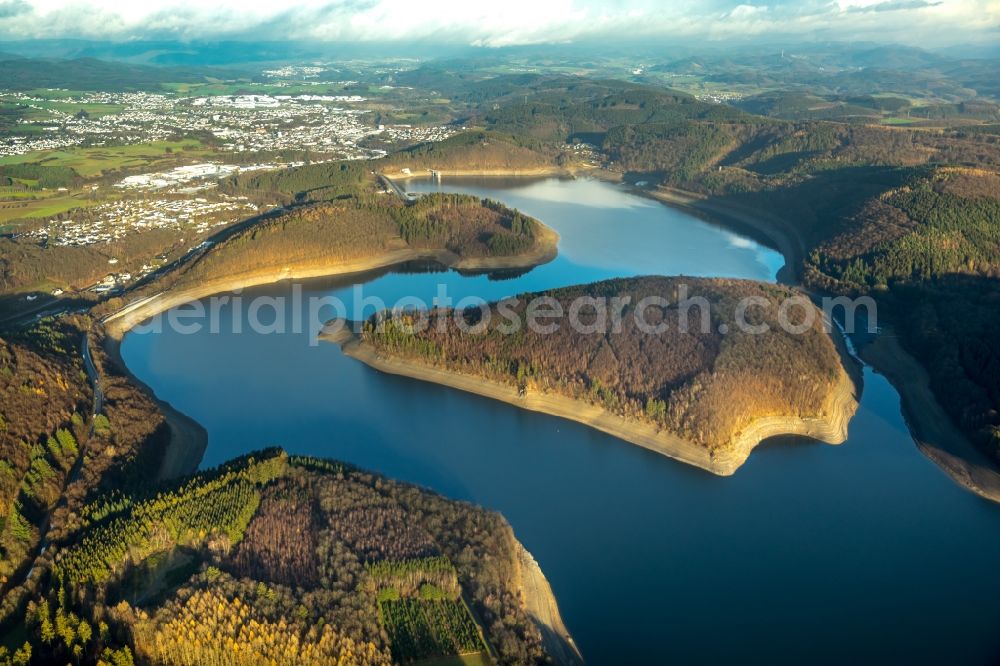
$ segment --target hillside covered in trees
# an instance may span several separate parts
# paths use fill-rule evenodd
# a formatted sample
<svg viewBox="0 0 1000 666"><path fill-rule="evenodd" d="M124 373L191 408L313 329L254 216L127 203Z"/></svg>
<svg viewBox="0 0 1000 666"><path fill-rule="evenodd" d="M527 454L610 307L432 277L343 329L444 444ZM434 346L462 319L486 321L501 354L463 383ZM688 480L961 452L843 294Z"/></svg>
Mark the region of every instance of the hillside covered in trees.
<svg viewBox="0 0 1000 666"><path fill-rule="evenodd" d="M928 369L935 394L958 425L993 455L1000 458L1000 391L995 382L999 343L993 313L996 298L1000 138L987 127L903 128L868 124L764 118L716 104L714 112L692 98L618 84L604 105L594 82L582 83L579 88L535 79L479 84L496 92L496 109L482 111L485 126L553 140L586 140L601 148L610 170L621 173L625 180L695 194L717 211L727 209L778 222L776 231L790 236L804 257L791 267L813 288L836 294L869 293L877 298L885 322L895 323L902 343ZM620 96L636 98L635 104L622 103ZM562 104L541 103L554 97Z"/></svg>
<svg viewBox="0 0 1000 666"><path fill-rule="evenodd" d="M92 322L84 316L43 320L0 341L0 389L4 396L0 406L0 588L3 594L0 604L0 627L11 628L36 585L37 558L43 557L50 545L62 539L77 526L79 507L91 497L114 488L127 491L144 486L155 480L169 432L152 399L109 363L102 350L92 343L89 353L101 388L97 401L81 353L85 332L91 330Z"/></svg>
<svg viewBox="0 0 1000 666"><path fill-rule="evenodd" d="M524 171L549 167L565 162L567 158L558 145L510 133L494 132L462 132L442 141L417 145L372 163L373 167L385 173L392 173L408 167L413 173L425 172L429 169L477 172Z"/></svg>
<svg viewBox="0 0 1000 666"><path fill-rule="evenodd" d="M596 81L573 77L553 77L535 82L529 94L518 94L522 88L517 86L501 98L502 102L495 101L480 105L473 113L471 122L481 122L487 129L530 137L538 140L560 142L579 140L599 145L604 134L613 128L631 125L668 124L692 120L713 121L737 121L750 116L731 107L698 100L691 95L673 90L614 81Z"/></svg>
<svg viewBox="0 0 1000 666"><path fill-rule="evenodd" d="M823 328L822 318L809 303L787 309L788 320L803 330L795 332L784 331L777 320L780 302L796 294L787 288L746 281L648 277L614 280L534 294L492 304L488 318L476 307L456 314L449 310L432 310L425 325L414 326L415 313L382 313L365 322L360 339L381 355L415 361L517 388L520 394L550 393L599 406L611 414L650 424L711 450L724 451L753 420L763 417L818 418L829 416L830 396L845 378L838 352ZM536 296L551 299L564 314L552 332L528 327L529 305ZM767 332L741 330L736 323L736 308L744 298L762 299L746 311L746 324L755 327L767 325ZM582 328L574 327L566 317L577 299L598 299L581 301L577 311ZM615 302L622 303L620 326L615 327ZM666 300L645 305L647 297Z"/></svg>
<svg viewBox="0 0 1000 666"><path fill-rule="evenodd" d="M937 398L960 426L1000 461L1000 344L997 306L1000 296L1000 176L996 172L954 167L908 169L894 175L899 183L866 200L839 218L835 233L821 238L804 263L807 282L838 293L871 293L890 317L905 347L926 365Z"/></svg>
<svg viewBox="0 0 1000 666"><path fill-rule="evenodd" d="M45 323L13 340L0 340L0 461L0 586L5 586L36 546L47 523L49 514L62 494L64 486L81 457L80 442L88 436L85 419L91 407L92 395L81 364L72 353L80 341L69 328Z"/></svg>
<svg viewBox="0 0 1000 666"><path fill-rule="evenodd" d="M523 610L517 542L508 524L497 514L325 460L289 456L277 449L247 456L167 486L132 492L112 491L82 505L72 528L51 544L42 562L38 585L23 607L23 616L8 617L3 628L24 638L13 654L0 647L0 664L63 662L109 664L391 664L478 653L501 664L547 663L539 630Z"/></svg>
<svg viewBox="0 0 1000 666"><path fill-rule="evenodd" d="M299 267L320 269L358 260L374 259L393 251L427 251L430 257L443 251L453 261L511 257L554 250L554 240L538 221L495 202L464 195L433 194L405 203L387 193L368 197L350 197L296 207L276 217L260 221L213 247L179 276L180 284L191 284L218 278L234 279L241 275Z"/></svg>

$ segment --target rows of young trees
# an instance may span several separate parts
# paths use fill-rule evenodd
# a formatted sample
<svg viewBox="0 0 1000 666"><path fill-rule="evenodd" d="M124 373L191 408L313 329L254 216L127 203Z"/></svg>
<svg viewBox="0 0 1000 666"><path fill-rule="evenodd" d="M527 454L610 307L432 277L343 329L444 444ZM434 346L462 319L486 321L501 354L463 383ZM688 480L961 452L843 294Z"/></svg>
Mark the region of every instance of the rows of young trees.
<svg viewBox="0 0 1000 666"><path fill-rule="evenodd" d="M382 560L367 563L366 568L373 582L381 588L391 588L404 597L418 597L425 585L430 585L446 598L456 599L461 593L455 568L448 558L440 555L402 560Z"/></svg>
<svg viewBox="0 0 1000 666"><path fill-rule="evenodd" d="M380 601L380 615L389 635L394 661L405 664L429 658L480 652L485 649L478 627L461 600L446 600L399 599Z"/></svg>
<svg viewBox="0 0 1000 666"><path fill-rule="evenodd" d="M116 572L122 571L127 563L142 561L152 553L182 545L210 544L225 551L241 541L247 526L256 512L260 499L259 486L268 483L282 473L287 457L282 453L259 460L248 460L245 467L223 472L210 478L199 477L178 489L162 493L128 507L121 514L113 514L90 529L80 542L68 549L57 559L54 572L56 577L75 587L108 581Z"/></svg>

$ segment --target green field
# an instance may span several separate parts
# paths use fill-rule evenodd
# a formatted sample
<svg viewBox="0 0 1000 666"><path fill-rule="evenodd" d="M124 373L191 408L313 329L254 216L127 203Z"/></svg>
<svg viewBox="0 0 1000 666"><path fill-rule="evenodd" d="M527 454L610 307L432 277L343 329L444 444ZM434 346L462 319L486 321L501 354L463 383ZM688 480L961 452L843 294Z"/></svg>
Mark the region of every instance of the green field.
<svg viewBox="0 0 1000 666"><path fill-rule="evenodd" d="M62 213L75 208L88 207L102 202L84 197L80 195L66 194L64 195L28 201L0 201L0 226L14 220L28 218L43 218Z"/></svg>
<svg viewBox="0 0 1000 666"><path fill-rule="evenodd" d="M193 139L183 141L163 141L134 145L107 147L72 148L56 151L41 151L20 155L0 158L0 165L10 164L37 163L47 166L63 166L72 168L81 176L86 178L99 176L107 172L128 168L158 168L165 165L159 163L175 160L178 154L189 156L207 156L212 152Z"/></svg>
<svg viewBox="0 0 1000 666"><path fill-rule="evenodd" d="M39 196L38 192L19 190L9 187L0 187L0 202L15 200L30 200L35 199Z"/></svg>
<svg viewBox="0 0 1000 666"><path fill-rule="evenodd" d="M32 102L33 104L44 109L49 109L63 113L74 114L82 110L87 112L91 118L95 118L119 113L124 110L123 106L114 104L84 103L51 101ZM30 114L25 117L32 119Z"/></svg>

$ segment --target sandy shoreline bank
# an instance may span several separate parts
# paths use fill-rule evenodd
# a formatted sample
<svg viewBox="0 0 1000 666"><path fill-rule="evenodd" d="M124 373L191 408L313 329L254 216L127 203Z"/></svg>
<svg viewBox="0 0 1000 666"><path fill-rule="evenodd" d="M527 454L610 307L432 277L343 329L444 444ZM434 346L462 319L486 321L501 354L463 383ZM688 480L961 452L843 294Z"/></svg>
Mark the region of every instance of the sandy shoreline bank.
<svg viewBox="0 0 1000 666"><path fill-rule="evenodd" d="M871 342L859 350L859 355L872 369L886 377L900 396L903 414L916 446L959 485L989 500L1000 502L1000 467L991 460L960 431L942 407L931 389L926 371L916 359L903 349L888 327ZM731 221L753 228L771 239L785 257L786 265L779 274L780 280L794 284L799 282L799 267L804 259L805 245L793 227L780 218L763 211L747 210L714 204L707 198L670 188L660 188L655 191L644 191L657 200L696 214L704 213L719 221Z"/></svg>
<svg viewBox="0 0 1000 666"><path fill-rule="evenodd" d="M278 270L262 270L202 283L196 286L158 293L127 305L104 320L105 333L104 348L111 358L131 380L157 402L171 430L171 442L166 451L159 475L162 480L196 472L207 445L207 433L201 425L156 396L152 390L131 373L121 356L120 345L125 334L139 324L172 308L217 294L289 280L298 280L356 274L418 260L432 260L452 269L471 272L529 268L549 262L556 257L559 237L555 231L543 224L535 247L527 252L507 257L461 257L447 250L432 251L407 248L400 248L362 259L330 263L291 266Z"/></svg>
<svg viewBox="0 0 1000 666"><path fill-rule="evenodd" d="M110 336L120 338L129 330L154 316L179 305L221 293L276 283L285 280L302 280L316 278L342 276L361 273L419 260L435 261L448 268L469 272L526 269L547 263L556 257L559 236L552 228L542 225L536 246L527 252L510 256L484 257L461 257L447 250L428 250L405 248L391 250L369 257L345 261L314 263L252 271L202 283L196 286L165 291L126 306L105 318L104 323Z"/></svg>
<svg viewBox="0 0 1000 666"><path fill-rule="evenodd" d="M847 426L857 407L855 384L847 372L843 370L837 386L830 394L824 415L813 418L771 416L755 419L734 440L731 446L722 451L713 451L644 422L624 418L606 411L600 406L563 396L531 390L522 395L515 387L436 367L380 355L369 345L361 341L345 326L334 332L321 334L321 339L340 345L344 353L380 371L438 384L497 400L522 408L576 421L631 443L721 476L731 476L746 460L755 447L768 438L780 435L802 435L832 444L842 443L847 437Z"/></svg>
<svg viewBox="0 0 1000 666"><path fill-rule="evenodd" d="M961 486L989 500L1000 503L1000 468L960 431L935 396L925 369L916 359L903 349L889 328L884 327L883 332L857 352L862 360L887 379L899 395L904 418L918 449ZM669 188L661 188L647 193L655 199L696 214L700 212L725 222L731 221L748 226L771 238L785 258L785 266L779 274L780 281L797 284L800 278L799 269L805 255L805 244L793 227L780 218L762 211L740 209L712 203L711 199Z"/></svg>
<svg viewBox="0 0 1000 666"><path fill-rule="evenodd" d="M779 217L770 214L766 212L733 207L712 202L710 198L673 188L661 187L654 190L634 189L636 193L656 200L711 222L734 225L740 228L747 228L769 239L784 258L785 266L778 272L778 281L787 284L797 284L800 278L799 273L800 266L805 256L805 244L795 229Z"/></svg>
<svg viewBox="0 0 1000 666"><path fill-rule="evenodd" d="M582 666L584 661L560 614L557 600L548 581L537 562L531 554L516 538L511 531L517 555L516 570L516 584L521 593L524 604L524 609L541 631L543 647L559 666Z"/></svg>
<svg viewBox="0 0 1000 666"><path fill-rule="evenodd" d="M927 413L944 414L929 388L920 389L922 382L914 381L911 364L922 370L917 362L900 350L908 359L908 364L896 353L884 353L878 348L860 353L865 361L888 378L901 396L912 434L920 449L964 486L986 497L996 498L1000 493L994 486L993 476L998 475L996 467L957 430L946 415L948 428L937 426ZM107 322L108 331L117 338L139 323L159 313L188 301L227 291L273 283L287 279L304 279L364 272L418 259L431 259L459 270L482 270L530 267L504 265L502 259L458 261L447 253L420 252L406 249L387 252L380 256L330 265L287 268L234 276L177 292L158 294L119 317L112 316ZM779 273L779 280L788 284L798 283L798 269L805 255L804 243L794 228L782 219L765 211L741 209L715 203L711 199L680 190L662 187L655 190L633 189L637 193L714 222L756 231L770 240L785 258L786 265ZM441 170L440 175L452 177L532 177L592 175L602 177L597 169L575 170L552 166L529 169L463 170ZM429 176L429 171L408 174L385 173L390 178L403 180ZM536 257L533 266L555 257L555 245L558 239L553 230L544 228L553 234L551 257ZM777 426L763 422L752 437L773 432ZM947 437L948 445L930 444L942 436ZM925 409L929 404L928 397L936 409Z"/></svg>
<svg viewBox="0 0 1000 666"><path fill-rule="evenodd" d="M904 350L890 328L884 328L881 334L873 341L859 350L860 356L878 372L887 378L900 395L903 415L919 449L961 486L991 501L1000 502L1000 472L994 462L961 433L944 411L931 390L928 373L914 357Z"/></svg>
<svg viewBox="0 0 1000 666"><path fill-rule="evenodd" d="M120 353L121 338L105 334L102 339L102 347L112 363L153 400L162 414L171 432L171 438L166 450L157 476L159 481L193 474L198 468L208 444L208 434L204 427L190 417L177 410L167 402L158 398L153 390L140 380L129 370Z"/></svg>

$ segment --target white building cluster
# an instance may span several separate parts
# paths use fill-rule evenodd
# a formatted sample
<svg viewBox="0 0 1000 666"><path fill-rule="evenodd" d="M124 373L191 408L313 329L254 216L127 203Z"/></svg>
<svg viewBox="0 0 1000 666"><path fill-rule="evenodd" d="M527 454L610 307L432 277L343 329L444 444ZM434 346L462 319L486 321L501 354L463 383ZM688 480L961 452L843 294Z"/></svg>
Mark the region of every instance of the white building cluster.
<svg viewBox="0 0 1000 666"><path fill-rule="evenodd" d="M197 235L216 227L229 224L257 213L257 209L244 198L219 195L210 199L205 197L185 198L129 199L106 203L87 209L73 219L53 221L44 227L28 232L25 236L60 246L80 246L114 242L129 235L155 229L166 229L178 231L191 231Z"/></svg>
<svg viewBox="0 0 1000 666"><path fill-rule="evenodd" d="M265 76L272 78L279 78L283 79L296 78L315 78L326 69L321 66L307 65L305 66L285 66L280 68L265 70L261 73Z"/></svg>

